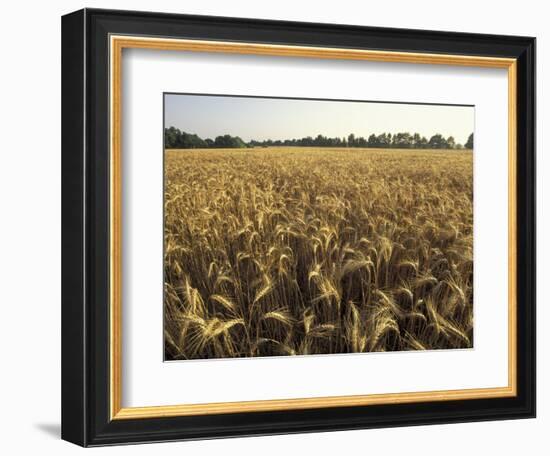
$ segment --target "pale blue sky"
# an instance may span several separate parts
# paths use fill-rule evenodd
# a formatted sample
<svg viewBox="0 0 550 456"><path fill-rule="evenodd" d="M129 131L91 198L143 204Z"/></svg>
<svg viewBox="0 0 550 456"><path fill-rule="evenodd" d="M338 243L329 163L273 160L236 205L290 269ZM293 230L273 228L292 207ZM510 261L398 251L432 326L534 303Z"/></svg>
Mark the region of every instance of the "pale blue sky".
<svg viewBox="0 0 550 456"><path fill-rule="evenodd" d="M351 133L360 136L368 137L371 133L378 134L385 132L417 132L429 139L434 133L441 133L444 137L453 136L456 141L463 144L474 130L474 108L470 106L449 106L337 101L325 101L194 95L165 94L165 127L173 126L189 133L194 133L203 138L214 138L219 135L228 134L240 137L244 140L287 139L299 138L321 134L330 137L346 137Z"/></svg>

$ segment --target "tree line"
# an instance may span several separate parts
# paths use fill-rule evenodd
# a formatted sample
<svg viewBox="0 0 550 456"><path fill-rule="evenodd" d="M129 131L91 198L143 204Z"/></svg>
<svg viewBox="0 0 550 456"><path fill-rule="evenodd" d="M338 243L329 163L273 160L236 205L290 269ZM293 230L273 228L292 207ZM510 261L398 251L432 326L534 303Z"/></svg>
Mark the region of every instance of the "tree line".
<svg viewBox="0 0 550 456"><path fill-rule="evenodd" d="M165 149L222 148L275 147L279 146L294 147L352 147L375 148L430 149L473 149L474 136L472 132L464 145L457 143L451 135L447 138L438 133L428 139L417 133L412 134L408 132L372 134L367 138L351 134L346 137L328 137L320 134L315 137L308 136L303 138L296 139L274 140L270 139L261 141L253 140L246 142L239 137L227 134L218 136L213 139L208 138L202 139L198 135L185 132L173 127L165 128Z"/></svg>

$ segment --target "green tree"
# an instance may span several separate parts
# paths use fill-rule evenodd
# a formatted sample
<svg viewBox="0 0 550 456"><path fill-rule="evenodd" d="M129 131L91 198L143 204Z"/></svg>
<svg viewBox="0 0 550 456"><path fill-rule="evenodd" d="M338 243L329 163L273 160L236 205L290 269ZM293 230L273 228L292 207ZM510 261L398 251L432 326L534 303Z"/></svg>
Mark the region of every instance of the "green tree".
<svg viewBox="0 0 550 456"><path fill-rule="evenodd" d="M371 134L368 138L367 142L368 146L368 147L373 148L379 147L378 137L374 134Z"/></svg>
<svg viewBox="0 0 550 456"><path fill-rule="evenodd" d="M464 145L464 148L469 149L473 149L474 147L474 135L475 134L471 133L468 138L468 139Z"/></svg>
<svg viewBox="0 0 550 456"><path fill-rule="evenodd" d="M398 148L409 148L413 147L413 137L410 133L406 132L402 132L394 134L392 142L392 146Z"/></svg>
<svg viewBox="0 0 550 456"><path fill-rule="evenodd" d="M446 139L447 144L447 148L452 149L456 148L456 145L455 140L453 136L451 136Z"/></svg>
<svg viewBox="0 0 550 456"><path fill-rule="evenodd" d="M216 137L214 141L214 147L219 148L243 148L247 147L246 143L239 137L233 137L228 134L224 134L226 135Z"/></svg>
<svg viewBox="0 0 550 456"><path fill-rule="evenodd" d="M378 135L377 139L377 143L378 143L377 147L385 148L389 148L391 145L391 134L381 133L383 134Z"/></svg>
<svg viewBox="0 0 550 456"><path fill-rule="evenodd" d="M179 137L180 139L181 134L180 130L172 126L173 127L167 128L165 128L165 131L164 146L166 149L170 149L178 147Z"/></svg>
<svg viewBox="0 0 550 456"><path fill-rule="evenodd" d="M440 134L434 134L430 139L428 143L428 147L434 149L444 149L448 148L447 146L447 142L444 137Z"/></svg>

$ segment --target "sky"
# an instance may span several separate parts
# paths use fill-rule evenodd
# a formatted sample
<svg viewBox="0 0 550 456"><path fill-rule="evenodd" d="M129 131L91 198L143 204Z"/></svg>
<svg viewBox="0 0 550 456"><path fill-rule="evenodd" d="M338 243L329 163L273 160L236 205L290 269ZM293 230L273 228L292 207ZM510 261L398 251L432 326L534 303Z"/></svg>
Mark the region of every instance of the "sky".
<svg viewBox="0 0 550 456"><path fill-rule="evenodd" d="M433 134L440 133L446 138L453 135L456 142L463 144L474 130L474 106L461 106L366 102L271 98L261 98L207 95L165 94L165 127L173 126L188 133L193 133L204 139L226 134L240 137L244 140L291 139L309 136L347 137L350 133L367 138L371 134L406 132L413 133L417 132L429 139Z"/></svg>

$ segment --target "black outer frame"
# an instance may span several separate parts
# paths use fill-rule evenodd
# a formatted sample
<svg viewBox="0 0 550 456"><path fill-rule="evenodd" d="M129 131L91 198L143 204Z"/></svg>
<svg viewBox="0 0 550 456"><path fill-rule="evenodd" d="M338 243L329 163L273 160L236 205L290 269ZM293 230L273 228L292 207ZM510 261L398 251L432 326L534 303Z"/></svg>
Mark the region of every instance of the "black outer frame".
<svg viewBox="0 0 550 456"><path fill-rule="evenodd" d="M535 38L488 35L215 17L89 9L84 9L62 17L62 438L84 447L128 443L372 428L535 417L535 162ZM518 58L517 121L517 306L517 352L518 396L511 398L486 399L326 408L322 409L242 413L188 417L117 420L111 421L109 413L109 95L109 57L108 38L110 34L149 36L377 50Z"/></svg>

